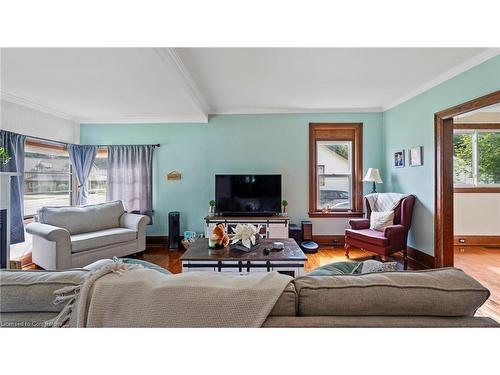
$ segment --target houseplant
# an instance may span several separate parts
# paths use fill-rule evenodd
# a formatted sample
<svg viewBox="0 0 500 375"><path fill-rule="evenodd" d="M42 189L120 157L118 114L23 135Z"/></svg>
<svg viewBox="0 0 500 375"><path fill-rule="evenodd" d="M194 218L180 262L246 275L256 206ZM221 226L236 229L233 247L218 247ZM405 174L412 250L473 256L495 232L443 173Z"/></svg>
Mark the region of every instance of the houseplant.
<svg viewBox="0 0 500 375"><path fill-rule="evenodd" d="M3 165L7 164L11 159L11 157L3 147L0 147L0 164Z"/></svg>
<svg viewBox="0 0 500 375"><path fill-rule="evenodd" d="M283 214L286 215L287 213L286 211L288 204L287 200L283 200L282 202L283 210Z"/></svg>
<svg viewBox="0 0 500 375"><path fill-rule="evenodd" d="M216 203L215 200L210 200L209 203L209 214L214 214L214 211Z"/></svg>

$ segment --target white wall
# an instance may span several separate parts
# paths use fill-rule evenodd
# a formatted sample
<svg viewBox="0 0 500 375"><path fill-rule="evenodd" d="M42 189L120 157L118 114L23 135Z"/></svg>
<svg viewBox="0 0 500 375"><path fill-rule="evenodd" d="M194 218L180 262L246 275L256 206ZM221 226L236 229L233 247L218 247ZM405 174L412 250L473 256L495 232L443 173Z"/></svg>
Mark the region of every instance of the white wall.
<svg viewBox="0 0 500 375"><path fill-rule="evenodd" d="M351 218L311 218L307 220L310 220L313 224L313 235L345 235L345 229L350 229L348 222Z"/></svg>
<svg viewBox="0 0 500 375"><path fill-rule="evenodd" d="M454 193L454 235L500 235L500 193Z"/></svg>
<svg viewBox="0 0 500 375"><path fill-rule="evenodd" d="M13 103L1 99L1 120L0 129L6 130L30 136L40 137L70 143L79 143L80 133L80 127L79 123L71 121L38 111Z"/></svg>

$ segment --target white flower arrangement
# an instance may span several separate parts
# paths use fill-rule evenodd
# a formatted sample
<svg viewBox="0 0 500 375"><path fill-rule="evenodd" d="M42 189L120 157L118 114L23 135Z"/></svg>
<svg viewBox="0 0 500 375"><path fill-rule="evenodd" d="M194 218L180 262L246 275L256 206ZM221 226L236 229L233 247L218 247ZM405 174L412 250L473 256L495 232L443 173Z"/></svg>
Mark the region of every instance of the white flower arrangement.
<svg viewBox="0 0 500 375"><path fill-rule="evenodd" d="M256 241L259 236L261 225L257 226L250 224L238 224L233 230L233 235L231 240L231 244L235 244L241 240L242 245L249 249L254 245L255 245Z"/></svg>

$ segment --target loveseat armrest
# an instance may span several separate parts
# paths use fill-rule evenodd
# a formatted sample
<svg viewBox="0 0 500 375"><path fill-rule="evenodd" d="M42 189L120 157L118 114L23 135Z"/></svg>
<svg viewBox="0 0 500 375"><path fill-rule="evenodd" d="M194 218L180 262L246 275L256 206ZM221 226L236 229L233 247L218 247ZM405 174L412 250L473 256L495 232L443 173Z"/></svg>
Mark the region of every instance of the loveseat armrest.
<svg viewBox="0 0 500 375"><path fill-rule="evenodd" d="M120 227L129 229L133 230L137 232L145 230L145 227L150 221L149 217L144 215L128 213L123 213L120 218Z"/></svg>
<svg viewBox="0 0 500 375"><path fill-rule="evenodd" d="M384 228L384 236L387 238L389 238L397 234L405 232L405 229L403 225L391 225Z"/></svg>
<svg viewBox="0 0 500 375"><path fill-rule="evenodd" d="M70 241L70 235L69 231L63 228L58 227L47 224L43 224L38 222L31 222L26 227L26 232L35 236L41 237L48 241L61 242L66 241L68 244Z"/></svg>
<svg viewBox="0 0 500 375"><path fill-rule="evenodd" d="M32 222L26 226L26 231L33 235L32 259L33 263L47 270L66 269L72 267L72 250L70 232L66 229L46 224L36 222Z"/></svg>
<svg viewBox="0 0 500 375"><path fill-rule="evenodd" d="M370 226L370 220L368 219L350 219L349 222L349 226L350 224L351 228L356 230L363 229L368 229Z"/></svg>

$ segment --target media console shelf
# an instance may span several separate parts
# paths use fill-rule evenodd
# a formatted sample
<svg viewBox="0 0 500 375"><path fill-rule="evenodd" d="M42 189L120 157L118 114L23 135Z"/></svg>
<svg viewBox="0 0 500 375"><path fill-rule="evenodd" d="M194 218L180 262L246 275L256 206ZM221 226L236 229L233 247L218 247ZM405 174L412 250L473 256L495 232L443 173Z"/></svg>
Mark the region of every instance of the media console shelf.
<svg viewBox="0 0 500 375"><path fill-rule="evenodd" d="M236 227L237 224L243 224L262 225L261 234L264 238L273 239L282 239L289 238L289 219L287 216L275 215L273 216L260 216L256 217L252 216L235 217L229 216L209 216L205 217L205 237L211 237L215 226L220 223L225 224L229 234L233 233L232 228Z"/></svg>

